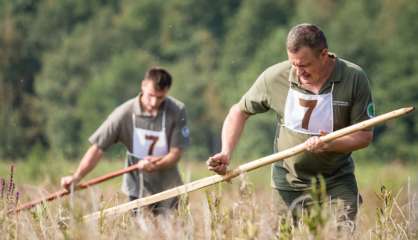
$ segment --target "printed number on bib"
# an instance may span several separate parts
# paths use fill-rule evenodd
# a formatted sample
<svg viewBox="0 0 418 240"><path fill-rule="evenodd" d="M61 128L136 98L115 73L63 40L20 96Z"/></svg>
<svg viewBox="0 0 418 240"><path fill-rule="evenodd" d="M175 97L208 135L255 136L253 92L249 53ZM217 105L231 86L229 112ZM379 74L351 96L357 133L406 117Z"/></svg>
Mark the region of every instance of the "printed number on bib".
<svg viewBox="0 0 418 240"><path fill-rule="evenodd" d="M284 116L284 126L293 131L305 134L318 135L323 131L326 132L333 132L333 119L332 96L332 90L328 93L318 95L301 93L289 87L288 95L286 100Z"/></svg>
<svg viewBox="0 0 418 240"><path fill-rule="evenodd" d="M145 135L145 139L151 141L151 143L148 150L148 155L153 155L155 145L159 139L159 137L157 136L149 135Z"/></svg>
<svg viewBox="0 0 418 240"><path fill-rule="evenodd" d="M310 100L300 99L299 97L299 102L301 106L309 108L308 109L305 113L302 122L302 128L308 130L310 118L314 108L315 108L316 104L317 104L317 100Z"/></svg>

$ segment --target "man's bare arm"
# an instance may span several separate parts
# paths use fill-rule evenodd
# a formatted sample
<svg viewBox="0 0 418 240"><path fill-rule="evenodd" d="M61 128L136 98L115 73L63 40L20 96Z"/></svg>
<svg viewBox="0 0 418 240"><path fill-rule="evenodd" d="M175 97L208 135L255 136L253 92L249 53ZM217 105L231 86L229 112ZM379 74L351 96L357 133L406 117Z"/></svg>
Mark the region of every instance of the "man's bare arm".
<svg viewBox="0 0 418 240"><path fill-rule="evenodd" d="M173 166L178 162L181 157L183 152L181 148L172 147L169 152L165 155L161 157L149 156L145 157L144 160L148 162L144 166L144 170L150 172L162 169L168 168Z"/></svg>
<svg viewBox="0 0 418 240"><path fill-rule="evenodd" d="M222 148L221 152L214 155L207 160L208 169L216 172L219 174L225 174L228 165L232 154L237 144L246 122L250 115L242 111L236 103L231 108L229 112L224 121L222 129Z"/></svg>
<svg viewBox="0 0 418 240"><path fill-rule="evenodd" d="M317 153L330 151L335 152L343 153L350 152L366 147L372 142L373 138L373 131L358 131L342 137L336 139L328 143L323 143L325 142L320 141L319 137L313 137L308 139L305 143L307 147L307 150L313 152Z"/></svg>

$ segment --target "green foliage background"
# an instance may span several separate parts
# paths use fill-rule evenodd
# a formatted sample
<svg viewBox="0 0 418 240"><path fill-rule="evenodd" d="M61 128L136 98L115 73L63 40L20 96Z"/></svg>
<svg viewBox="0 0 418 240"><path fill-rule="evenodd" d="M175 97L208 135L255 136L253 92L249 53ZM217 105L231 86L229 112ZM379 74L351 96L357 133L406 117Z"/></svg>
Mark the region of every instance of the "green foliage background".
<svg viewBox="0 0 418 240"><path fill-rule="evenodd" d="M172 0L168 1L156 0L94 0L90 1L72 0L51 1L47 0L0 0L0 159L24 159L43 150L66 158L77 159L88 146L87 138L116 106L136 95L145 70L152 65L161 65L168 68L174 76L174 85L170 93L187 104L192 143L186 157L190 159L204 159L219 149L220 129L224 118L230 106L237 101L266 67L286 59L285 38L290 27L301 22L311 22L320 25L327 35L331 51L362 66L371 80L378 114L400 107L418 104L418 48L416 41L418 34L418 2L413 0L396 0L346 1L324 0L317 1L265 0L256 1L246 0ZM418 114L411 115L376 128L375 140L372 146L358 154L359 158L371 160L395 160L410 161L418 159ZM235 155L236 158L250 160L272 152L275 116L269 113L251 118Z"/></svg>

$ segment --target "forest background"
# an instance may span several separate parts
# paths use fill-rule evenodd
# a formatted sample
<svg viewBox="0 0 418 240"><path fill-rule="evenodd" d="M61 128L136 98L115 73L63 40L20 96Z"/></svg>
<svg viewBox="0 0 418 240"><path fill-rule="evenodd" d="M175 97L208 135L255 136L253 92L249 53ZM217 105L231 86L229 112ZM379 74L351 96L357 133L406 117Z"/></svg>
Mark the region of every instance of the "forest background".
<svg viewBox="0 0 418 240"><path fill-rule="evenodd" d="M25 161L36 158L40 163L46 158L61 159L78 161L88 146L88 138L115 107L138 94L140 82L146 69L154 65L166 67L173 75L175 82L169 94L186 103L192 142L184 158L191 160L204 160L219 149L221 125L230 106L239 100L261 72L269 66L286 59L285 38L290 28L296 24L306 22L318 24L327 35L330 51L361 66L367 73L372 85L377 114L405 106L416 105L418 101L418 46L416 42L418 35L418 1L408 0L391 1L387 0L354 1L324 0L317 1L267 0L254 1L248 0L169 0L122 0L64 0L60 1L40 0L0 0L0 158L4 161ZM371 146L355 155L359 161L397 162L406 163L416 162L418 155L418 114L412 114L397 120L375 128L375 139ZM272 113L255 116L249 121L234 158L247 161L272 153L276 116ZM123 158L125 153L122 147L115 147L108 153L107 158Z"/></svg>

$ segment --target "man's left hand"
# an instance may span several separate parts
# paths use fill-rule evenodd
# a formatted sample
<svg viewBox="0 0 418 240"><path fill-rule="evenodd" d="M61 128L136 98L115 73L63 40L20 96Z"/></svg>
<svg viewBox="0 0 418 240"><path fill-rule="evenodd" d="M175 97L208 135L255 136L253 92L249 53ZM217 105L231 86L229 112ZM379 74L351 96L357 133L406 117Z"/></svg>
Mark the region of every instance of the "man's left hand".
<svg viewBox="0 0 418 240"><path fill-rule="evenodd" d="M330 144L322 141L320 138L320 136L314 136L305 141L306 150L313 153L322 153L330 150ZM326 135L328 133L321 131L320 134L322 136Z"/></svg>
<svg viewBox="0 0 418 240"><path fill-rule="evenodd" d="M164 158L160 156L159 157L155 156L147 156L145 157L144 157L143 161L145 161L143 168L146 172L151 172L155 171L159 169L159 162Z"/></svg>

